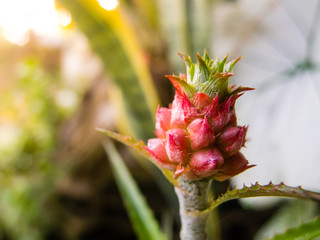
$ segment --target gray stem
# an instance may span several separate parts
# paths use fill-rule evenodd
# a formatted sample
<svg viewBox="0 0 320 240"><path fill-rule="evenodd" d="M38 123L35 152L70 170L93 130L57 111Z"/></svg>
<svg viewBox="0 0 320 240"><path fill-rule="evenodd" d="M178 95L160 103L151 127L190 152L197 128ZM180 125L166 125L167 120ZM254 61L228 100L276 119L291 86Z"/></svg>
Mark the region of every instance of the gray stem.
<svg viewBox="0 0 320 240"><path fill-rule="evenodd" d="M175 187L175 191L178 197L179 202L180 206L181 230L180 235L181 240L205 240L207 236L206 231L206 223L208 218L208 214L198 213L192 211L200 211L206 209L208 206L208 197L210 182L209 180L192 181L179 177L179 187Z"/></svg>

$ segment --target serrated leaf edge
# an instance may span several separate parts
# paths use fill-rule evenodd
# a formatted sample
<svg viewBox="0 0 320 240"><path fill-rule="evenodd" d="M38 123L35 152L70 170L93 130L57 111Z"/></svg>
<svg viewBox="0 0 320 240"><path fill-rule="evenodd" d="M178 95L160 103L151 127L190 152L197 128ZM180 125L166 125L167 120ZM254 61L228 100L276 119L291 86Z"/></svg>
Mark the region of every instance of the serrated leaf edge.
<svg viewBox="0 0 320 240"><path fill-rule="evenodd" d="M309 191L302 188L301 186L295 187L288 186L282 182L278 184L274 184L271 182L266 185L261 185L257 182L249 186L244 185L243 188L239 189L236 187L228 191L219 197L210 204L210 207L202 212L207 212L212 210L223 203L232 200L241 198L260 197L268 196L281 197L297 198L304 199L308 199L316 201L320 201L320 193Z"/></svg>

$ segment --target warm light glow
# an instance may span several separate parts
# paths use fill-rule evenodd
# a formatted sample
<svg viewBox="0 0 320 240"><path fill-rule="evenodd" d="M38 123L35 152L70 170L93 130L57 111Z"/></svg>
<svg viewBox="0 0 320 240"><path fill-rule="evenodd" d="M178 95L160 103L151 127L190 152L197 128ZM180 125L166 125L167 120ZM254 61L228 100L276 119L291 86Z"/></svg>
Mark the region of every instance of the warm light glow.
<svg viewBox="0 0 320 240"><path fill-rule="evenodd" d="M29 31L32 30L36 35L43 36L53 36L58 34L60 30L59 25L65 26L71 23L71 16L67 12L60 10L59 11L55 10L54 0L11 0L9 1L0 1L0 33L10 42L20 45L27 43L29 39Z"/></svg>
<svg viewBox="0 0 320 240"><path fill-rule="evenodd" d="M65 27L69 25L70 23L71 25L71 21L72 21L70 13L64 10L57 10L58 21L60 25Z"/></svg>
<svg viewBox="0 0 320 240"><path fill-rule="evenodd" d="M113 10L117 7L119 3L118 0L98 0L98 1L100 5L100 6L109 11Z"/></svg>

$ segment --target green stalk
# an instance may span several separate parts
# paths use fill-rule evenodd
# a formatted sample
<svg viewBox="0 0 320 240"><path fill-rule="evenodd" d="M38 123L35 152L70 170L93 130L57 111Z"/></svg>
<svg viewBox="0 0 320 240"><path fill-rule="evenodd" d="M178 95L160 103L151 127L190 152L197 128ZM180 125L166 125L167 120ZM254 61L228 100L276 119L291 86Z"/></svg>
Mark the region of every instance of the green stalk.
<svg viewBox="0 0 320 240"><path fill-rule="evenodd" d="M206 229L206 223L208 219L209 214L201 212L209 206L208 196L209 192L210 180L204 179L206 180L193 181L187 180L181 177L179 180L179 187L175 187L176 194L177 194L180 206L180 210L181 228L180 236L181 240L206 240L207 236Z"/></svg>

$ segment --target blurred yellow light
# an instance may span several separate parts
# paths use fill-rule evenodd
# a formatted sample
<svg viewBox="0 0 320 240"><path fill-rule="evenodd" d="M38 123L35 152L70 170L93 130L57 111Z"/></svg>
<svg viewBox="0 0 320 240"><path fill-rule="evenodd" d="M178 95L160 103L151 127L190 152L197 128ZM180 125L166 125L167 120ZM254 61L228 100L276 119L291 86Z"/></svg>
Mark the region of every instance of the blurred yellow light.
<svg viewBox="0 0 320 240"><path fill-rule="evenodd" d="M57 10L58 21L60 25L65 26L63 27L69 26L67 25L71 24L71 20L72 21L70 13L64 10Z"/></svg>
<svg viewBox="0 0 320 240"><path fill-rule="evenodd" d="M100 5L100 6L109 11L113 10L117 7L119 3L118 0L98 0L98 1Z"/></svg>
<svg viewBox="0 0 320 240"><path fill-rule="evenodd" d="M36 35L50 37L58 35L60 31L59 27L60 25L65 26L71 22L71 17L69 13L56 11L55 8L54 0L11 0L9 1L0 1L0 33L2 32L3 37L9 41L16 44L22 45L28 42L29 36L29 31L32 30Z"/></svg>

